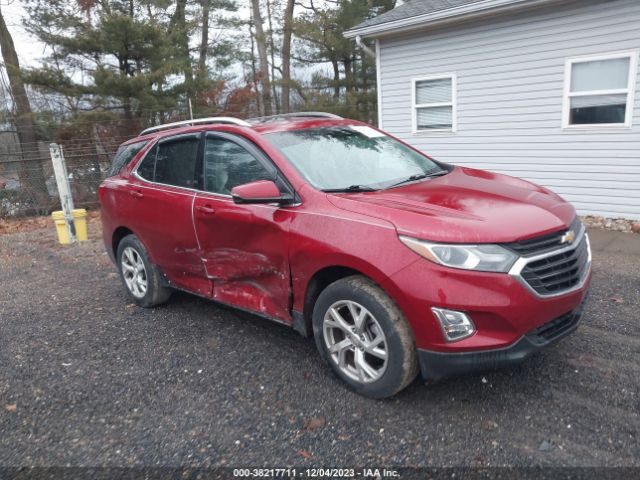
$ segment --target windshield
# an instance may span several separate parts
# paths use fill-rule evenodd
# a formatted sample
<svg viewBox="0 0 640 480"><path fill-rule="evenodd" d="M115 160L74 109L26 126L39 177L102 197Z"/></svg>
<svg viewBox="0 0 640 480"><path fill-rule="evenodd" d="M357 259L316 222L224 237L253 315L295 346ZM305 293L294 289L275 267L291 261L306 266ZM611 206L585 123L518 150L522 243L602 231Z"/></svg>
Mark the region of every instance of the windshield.
<svg viewBox="0 0 640 480"><path fill-rule="evenodd" d="M297 169L311 185L320 190L339 190L356 191L368 189L384 189L403 182L411 177L418 179L444 170L433 161L379 131L367 126L348 125L270 133L265 136Z"/></svg>

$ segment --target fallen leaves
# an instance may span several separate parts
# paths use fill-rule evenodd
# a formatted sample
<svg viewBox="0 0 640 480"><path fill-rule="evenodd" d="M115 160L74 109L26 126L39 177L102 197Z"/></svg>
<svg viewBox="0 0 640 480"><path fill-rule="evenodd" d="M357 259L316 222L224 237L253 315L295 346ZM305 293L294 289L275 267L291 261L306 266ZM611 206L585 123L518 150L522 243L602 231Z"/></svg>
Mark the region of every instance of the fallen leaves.
<svg viewBox="0 0 640 480"><path fill-rule="evenodd" d="M49 216L44 217L18 218L0 219L0 234L4 234L25 232L47 228L50 228L53 233L55 228L53 220Z"/></svg>
<svg viewBox="0 0 640 480"><path fill-rule="evenodd" d="M320 416L312 419L306 422L305 423L303 428L304 430L313 431L322 428L326 425L326 419L324 416Z"/></svg>
<svg viewBox="0 0 640 480"><path fill-rule="evenodd" d="M625 301L623 297L617 296L613 296L615 297L611 297L610 300L615 303L625 303Z"/></svg>
<svg viewBox="0 0 640 480"><path fill-rule="evenodd" d="M7 234L34 231L34 230L47 229L51 230L52 234L51 238L55 238L55 226L51 216L36 216L34 217L30 217L10 218L0 219L0 234ZM90 223L100 220L100 212L97 210L87 212L87 222Z"/></svg>
<svg viewBox="0 0 640 480"><path fill-rule="evenodd" d="M481 423L482 430L483 429L488 431L492 431L495 430L498 426L498 424L496 422L488 420L486 420Z"/></svg>
<svg viewBox="0 0 640 480"><path fill-rule="evenodd" d="M310 458L314 455L312 453L306 450L302 449L297 452L297 454L306 459Z"/></svg>

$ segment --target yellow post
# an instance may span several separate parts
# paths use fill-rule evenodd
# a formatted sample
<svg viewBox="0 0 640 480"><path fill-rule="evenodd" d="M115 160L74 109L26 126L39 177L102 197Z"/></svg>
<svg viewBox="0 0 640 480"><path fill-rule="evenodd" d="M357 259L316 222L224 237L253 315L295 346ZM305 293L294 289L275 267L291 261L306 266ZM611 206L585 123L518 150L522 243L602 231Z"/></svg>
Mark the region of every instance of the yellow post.
<svg viewBox="0 0 640 480"><path fill-rule="evenodd" d="M87 217L87 213L85 209L73 209L72 213L74 221L76 238L79 241L84 241L88 240ZM70 244L71 242L63 211L56 211L51 214L56 227L57 236L60 243L64 245Z"/></svg>
<svg viewBox="0 0 640 480"><path fill-rule="evenodd" d="M69 234L64 216L64 211L53 211L52 215L56 228L57 235L59 243L66 245L71 243Z"/></svg>
<svg viewBox="0 0 640 480"><path fill-rule="evenodd" d="M72 214L74 219L76 235L76 239L79 241L88 241L87 216L87 211L84 209L73 209Z"/></svg>

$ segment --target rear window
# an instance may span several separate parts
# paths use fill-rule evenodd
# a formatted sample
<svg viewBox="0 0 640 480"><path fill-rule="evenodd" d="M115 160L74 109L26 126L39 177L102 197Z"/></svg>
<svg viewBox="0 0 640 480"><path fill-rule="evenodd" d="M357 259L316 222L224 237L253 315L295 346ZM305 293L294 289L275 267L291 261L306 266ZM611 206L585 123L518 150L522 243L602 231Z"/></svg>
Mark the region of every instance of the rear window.
<svg viewBox="0 0 640 480"><path fill-rule="evenodd" d="M201 140L196 136L173 138L163 141L152 148L140 163L136 172L138 176L146 180L167 185L190 188L196 188L195 173L198 156L198 147Z"/></svg>
<svg viewBox="0 0 640 480"><path fill-rule="evenodd" d="M117 151L112 162L111 168L109 169L108 176L116 176L125 166L129 164L134 157L141 151L148 142L147 140L120 146Z"/></svg>

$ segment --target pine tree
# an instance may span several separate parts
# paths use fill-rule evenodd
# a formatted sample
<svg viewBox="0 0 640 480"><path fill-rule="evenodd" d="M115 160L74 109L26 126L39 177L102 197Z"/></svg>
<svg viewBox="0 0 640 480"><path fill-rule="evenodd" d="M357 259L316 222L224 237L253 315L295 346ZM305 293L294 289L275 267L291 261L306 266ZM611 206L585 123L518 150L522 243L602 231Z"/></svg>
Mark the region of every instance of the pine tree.
<svg viewBox="0 0 640 480"><path fill-rule="evenodd" d="M50 201L38 152L34 123L30 104L24 84L19 61L13 40L0 9L0 50L8 76L12 99L15 111L15 124L21 148L22 158L18 172L22 190L28 194L33 205L40 208L48 209Z"/></svg>

